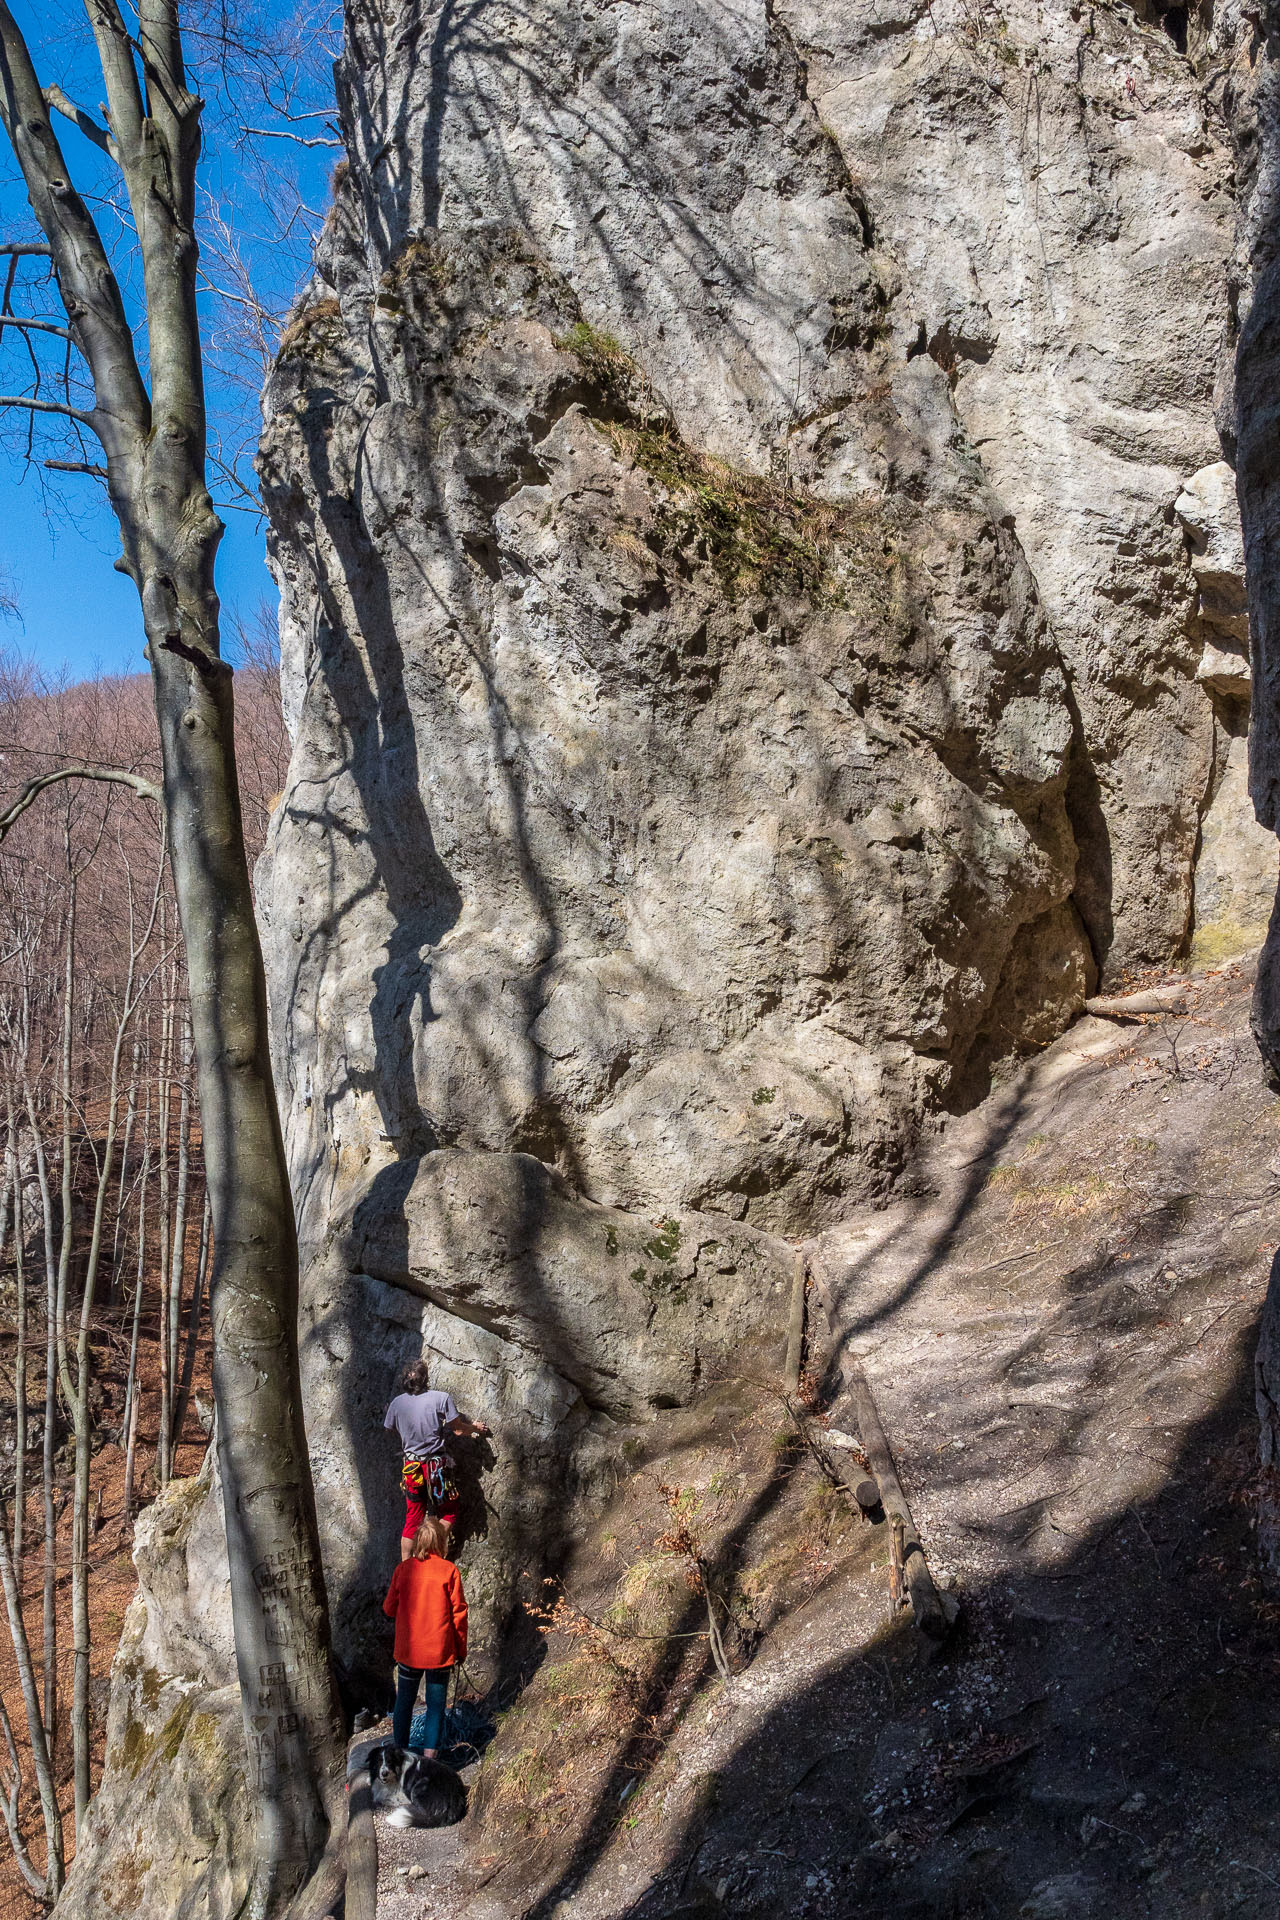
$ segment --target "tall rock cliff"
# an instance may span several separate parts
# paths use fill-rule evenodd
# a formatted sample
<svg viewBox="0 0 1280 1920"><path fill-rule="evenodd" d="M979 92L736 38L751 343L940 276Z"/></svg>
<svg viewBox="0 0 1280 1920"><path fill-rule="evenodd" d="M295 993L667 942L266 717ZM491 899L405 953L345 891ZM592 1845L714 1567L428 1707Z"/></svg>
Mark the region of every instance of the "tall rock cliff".
<svg viewBox="0 0 1280 1920"><path fill-rule="evenodd" d="M1277 183L1280 179L1280 101L1277 96L1277 23L1272 9L1229 11L1225 19L1229 95L1239 150L1241 220L1233 271L1233 312L1238 345L1227 421L1234 437L1248 574L1253 665L1258 694L1251 741L1251 788L1259 820L1274 831L1280 827L1280 635L1277 631L1277 557L1280 552L1280 471L1276 453L1277 394L1280 390L1280 265ZM1260 969L1254 1016L1255 1033L1273 1070L1280 1070L1280 927L1273 923Z"/></svg>
<svg viewBox="0 0 1280 1920"><path fill-rule="evenodd" d="M1095 983L1183 955L1191 939L1243 946L1271 903L1275 844L1249 817L1242 762L1249 685L1238 522L1214 412L1237 215L1227 128L1168 24L1116 8L866 0L374 6L352 0L338 85L346 149L313 281L294 314L268 390L262 451L294 755L260 880L282 1101L303 1235L307 1401L340 1652L353 1674L379 1657L378 1600L399 1524L394 1455L379 1426L396 1368L426 1347L440 1383L498 1432L496 1458L471 1458L469 1578L491 1664L521 1575L546 1572L610 1485L623 1437L692 1400L710 1377L776 1365L799 1240L910 1179L929 1116L972 1106L1012 1062L1062 1031ZM102 1896L126 1833L128 1738L153 1738L139 1615L127 1701L121 1684L100 1832L66 1907ZM166 1639L164 1656L189 1693L226 1682L225 1620ZM199 1848L175 1875L203 1899ZM186 1619L177 1575L159 1612Z"/></svg>
<svg viewBox="0 0 1280 1920"><path fill-rule="evenodd" d="M1068 801L1075 737L1070 686L1009 512L990 487L864 196L806 90L805 67L783 25L757 12L483 14L453 38L448 18L411 17L391 48L354 33L340 91L353 142L318 277L288 336L270 390L262 464L286 609L287 679L298 743L264 886L281 1074L317 1332L393 1311L381 1374L363 1353L333 1379L368 1381L368 1404L329 1399L321 1433L371 1420L396 1358L425 1337L461 1402L483 1405L506 1438L493 1566L524 1558L619 1422L686 1400L703 1372L780 1326L793 1235L893 1181L927 1109L985 1085L993 1059L1050 1038L1079 1006L1095 965L1072 895L1078 861ZM339 1454L332 1491L387 1526L392 1500L352 1481Z"/></svg>

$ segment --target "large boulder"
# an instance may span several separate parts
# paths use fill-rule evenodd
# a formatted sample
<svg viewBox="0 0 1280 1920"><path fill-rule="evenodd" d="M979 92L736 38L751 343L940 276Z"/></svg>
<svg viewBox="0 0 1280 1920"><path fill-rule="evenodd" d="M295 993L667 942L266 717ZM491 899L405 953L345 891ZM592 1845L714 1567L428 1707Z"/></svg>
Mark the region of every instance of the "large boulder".
<svg viewBox="0 0 1280 1920"><path fill-rule="evenodd" d="M470 1559L494 1631L521 1569L543 1565L591 1490L620 1424L686 1400L712 1370L778 1351L797 1235L895 1180L930 1109L981 1092L998 1060L1054 1035L1081 1005L1095 965L1072 895L1077 853L1066 797L1077 736L1067 680L1025 558L957 417L946 372L916 348L917 322L783 32L762 4L724 37L696 6L636 17L566 8L469 44L466 89L489 102L491 134L476 142L460 97L439 116L425 71L406 57L371 82L357 33L340 85L353 143L314 283L289 330L269 391L261 465L282 599L295 753L261 877L279 1072L307 1269L309 1407L350 1654L378 1624L368 1610L394 1544L394 1456L374 1433L398 1362L427 1345L442 1383L499 1430L486 1533ZM642 1250L676 1231L694 1263L677 1283Z"/></svg>

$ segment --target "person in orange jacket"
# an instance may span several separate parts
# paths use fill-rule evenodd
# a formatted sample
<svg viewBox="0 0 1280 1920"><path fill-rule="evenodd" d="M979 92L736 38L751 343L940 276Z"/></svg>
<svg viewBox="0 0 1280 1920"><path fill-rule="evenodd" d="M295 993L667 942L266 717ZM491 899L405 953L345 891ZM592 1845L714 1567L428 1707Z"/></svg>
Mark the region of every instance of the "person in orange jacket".
<svg viewBox="0 0 1280 1920"><path fill-rule="evenodd" d="M465 1660L467 1645L467 1607L459 1570L443 1556L450 1534L439 1519L422 1519L413 1539L411 1555L396 1567L383 1607L384 1613L395 1620L394 1656L399 1668L393 1719L394 1745L408 1750L418 1684L425 1682L425 1703L428 1720L426 1742L421 1752L434 1759L441 1741L450 1668Z"/></svg>

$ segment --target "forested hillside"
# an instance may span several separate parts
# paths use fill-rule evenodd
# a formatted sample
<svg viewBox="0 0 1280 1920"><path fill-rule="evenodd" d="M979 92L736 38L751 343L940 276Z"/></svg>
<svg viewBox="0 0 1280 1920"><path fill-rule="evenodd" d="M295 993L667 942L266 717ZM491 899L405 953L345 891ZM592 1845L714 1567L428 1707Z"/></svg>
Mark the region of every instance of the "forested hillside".
<svg viewBox="0 0 1280 1920"><path fill-rule="evenodd" d="M0 1083L6 1143L0 1209L0 1287L4 1304L0 1443L8 1631L0 1675L12 1847L0 1883L3 1912L37 1912L29 1882L44 1879L43 1845L24 1875L25 1848L40 1824L43 1735L68 1860L73 1851L76 1756L96 1787L104 1749L108 1676L135 1581L130 1555L134 1521L169 1480L198 1473L211 1421L206 1286L211 1246L182 957L158 804L125 785L88 779L56 784L11 829L0 865ZM9 789L70 765L124 770L147 782L158 773L154 712L146 679L106 679L55 686L13 652L0 678L0 749ZM247 638L240 696L241 767L251 831L259 845L283 775L285 745L271 627ZM41 1710L34 1744L21 1706L23 1669L29 1659Z"/></svg>

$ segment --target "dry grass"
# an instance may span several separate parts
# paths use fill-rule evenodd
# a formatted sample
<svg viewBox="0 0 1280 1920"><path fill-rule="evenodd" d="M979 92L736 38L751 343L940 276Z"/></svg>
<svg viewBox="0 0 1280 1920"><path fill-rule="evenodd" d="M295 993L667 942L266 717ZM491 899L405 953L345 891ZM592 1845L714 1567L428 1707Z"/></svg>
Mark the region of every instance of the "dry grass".
<svg viewBox="0 0 1280 1920"><path fill-rule="evenodd" d="M487 1823L498 1823L520 1832L558 1831L569 1825L590 1793L589 1783L607 1762L613 1743L636 1723L635 1693L618 1672L593 1646L581 1645L566 1658L547 1665L538 1673L536 1684L503 1719L500 1758L486 1764L476 1799Z"/></svg>
<svg viewBox="0 0 1280 1920"><path fill-rule="evenodd" d="M704 1585L709 1585L731 1667L741 1669L773 1622L809 1597L836 1563L856 1522L843 1496L821 1479L807 1454L780 1460L771 1443L777 1410L772 1396L736 1406L731 1433L709 1445L679 1446L669 1462L684 1484L668 1486L653 1461L622 1477L613 1507L576 1556L573 1593L531 1610L546 1632L547 1659L503 1719L476 1792L475 1813L502 1851L575 1832L588 1820L632 1827L662 1796L655 1792L673 1736L718 1696L706 1635ZM750 1519L779 1473L787 1478L788 1492L758 1525ZM631 1789L624 1798L602 1789L625 1775Z"/></svg>
<svg viewBox="0 0 1280 1920"><path fill-rule="evenodd" d="M1045 1143L1043 1137L1038 1137L1020 1162L1000 1164L993 1169L986 1182L988 1194L1004 1196L1008 1202L1006 1218L1011 1223L1042 1217L1054 1219L1095 1213L1118 1197L1120 1189L1107 1175L1096 1169L1068 1170L1053 1179L1039 1179L1028 1162L1036 1160Z"/></svg>
<svg viewBox="0 0 1280 1920"><path fill-rule="evenodd" d="M901 560L878 510L866 504L837 504L736 467L685 444L644 372L614 336L579 321L555 342L575 359L618 418L601 424L616 451L643 469L667 495L658 513L658 528L666 544L712 566L727 593L796 593L834 606L856 606L891 622L899 618L902 598Z"/></svg>
<svg viewBox="0 0 1280 1920"><path fill-rule="evenodd" d="M638 365L612 334L595 328L583 321L578 321L556 340L556 345L576 358L583 369L603 387L622 396L646 386L645 378Z"/></svg>
<svg viewBox="0 0 1280 1920"><path fill-rule="evenodd" d="M857 605L892 620L900 598L900 561L876 511L868 506L838 505L735 468L723 460L687 446L669 426L642 426L617 421L602 428L617 451L643 469L668 496L658 515L659 528L670 545L710 564L728 593L795 593L832 605Z"/></svg>
<svg viewBox="0 0 1280 1920"><path fill-rule="evenodd" d="M300 311L282 334L279 349L279 356L298 351L308 340L311 333L324 322L340 317L340 303L335 297L326 297L312 303Z"/></svg>

